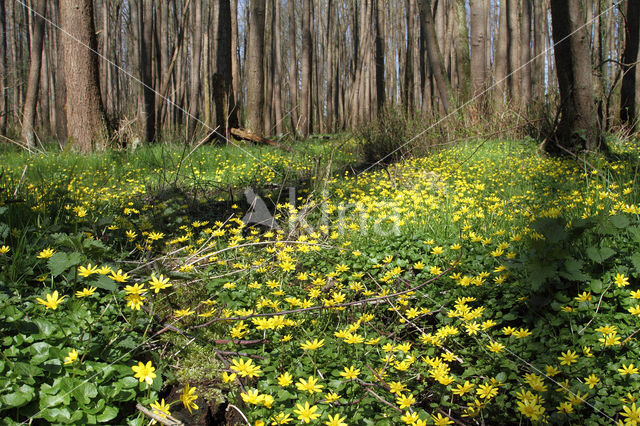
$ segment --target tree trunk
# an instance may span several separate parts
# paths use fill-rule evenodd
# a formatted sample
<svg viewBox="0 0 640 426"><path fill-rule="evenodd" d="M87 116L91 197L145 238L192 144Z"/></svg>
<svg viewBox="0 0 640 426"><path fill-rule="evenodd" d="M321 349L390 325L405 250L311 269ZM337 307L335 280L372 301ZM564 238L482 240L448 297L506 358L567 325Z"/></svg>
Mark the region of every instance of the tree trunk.
<svg viewBox="0 0 640 426"><path fill-rule="evenodd" d="M533 1L534 9L534 56L532 77L533 93L534 99L538 102L544 100L545 92L545 33L547 30L546 24L547 20L547 11L544 7L542 1Z"/></svg>
<svg viewBox="0 0 640 426"><path fill-rule="evenodd" d="M108 136L108 129L104 115L100 92L98 62L95 52L97 48L92 0L62 0L60 4L60 18L62 30L72 37L66 36L61 38L64 51L64 64L67 89L66 94L66 106L67 122L72 145L84 153L105 149ZM89 46L92 50L88 49L84 46Z"/></svg>
<svg viewBox="0 0 640 426"><path fill-rule="evenodd" d="M460 104L469 99L470 91L470 85L469 83L471 78L468 29L466 17L466 13L465 0L456 0L456 18L457 22L456 45L455 51L457 67L456 67L458 83L459 100Z"/></svg>
<svg viewBox="0 0 640 426"><path fill-rule="evenodd" d="M141 89L142 99L140 110L140 115L142 127L142 137L145 142L153 142L155 139L156 128L155 121L155 94L152 77L152 61L151 56L152 52L154 0L139 0L138 4L139 10L138 16L139 26L139 69L142 85Z"/></svg>
<svg viewBox="0 0 640 426"><path fill-rule="evenodd" d="M637 88L636 73L639 43L640 39L639 32L640 4L640 0L627 0L625 15L626 19L625 32L625 47L622 56L622 70L623 74L621 90L620 119L622 124L627 125L632 132L636 124L637 114L635 101Z"/></svg>
<svg viewBox="0 0 640 426"><path fill-rule="evenodd" d="M384 19L384 10L385 0L375 0L373 13L375 13L375 62L376 84L376 97L377 113L380 114L382 112L385 102L386 95L385 90L385 54L384 56L385 46Z"/></svg>
<svg viewBox="0 0 640 426"><path fill-rule="evenodd" d="M531 59L531 50L530 46L531 42L531 16L532 0L523 0L521 13L520 36L520 61L519 66L523 67L519 70L520 90L519 94L520 100L520 106L522 110L527 110L531 102L531 94L532 90L531 85L532 66Z"/></svg>
<svg viewBox="0 0 640 426"><path fill-rule="evenodd" d="M419 0L419 9L422 26L425 32L425 37L427 57L429 62L430 69L437 86L444 113L447 114L450 109L450 82L448 81L446 72L440 51L436 34L434 21L429 0Z"/></svg>
<svg viewBox="0 0 640 426"><path fill-rule="evenodd" d="M487 86L487 72L486 41L486 12L489 8L488 1L484 0L470 0L470 39L471 47L470 51L471 79L473 95L475 97L479 96L484 98L483 92ZM478 101L482 104L484 99Z"/></svg>
<svg viewBox="0 0 640 426"><path fill-rule="evenodd" d="M233 105L236 107L231 110L230 125L232 121L237 124L240 118L240 114L241 100L240 96L241 72L238 41L238 21L237 16L238 0L231 0L231 49L232 55L231 59L233 94L234 98Z"/></svg>
<svg viewBox="0 0 640 426"><path fill-rule="evenodd" d="M275 131L276 135L281 135L283 131L282 126L282 111L281 80L282 76L281 65L282 58L281 47L281 4L280 0L273 0L272 43L272 59L273 81L272 85L273 91L273 98L272 103L274 111Z"/></svg>
<svg viewBox="0 0 640 426"><path fill-rule="evenodd" d="M263 117L264 111L264 69L263 65L264 57L264 39L265 17L265 0L253 0L249 1L250 11L248 34L247 63L247 98L246 111L247 123L246 127L256 134L264 134L264 121Z"/></svg>
<svg viewBox="0 0 640 426"><path fill-rule="evenodd" d="M233 73L232 58L233 56L231 39L232 34L231 29L231 5L229 0L216 0L216 7L217 17L214 13L214 18L217 23L216 27L216 49L215 72L213 80L214 93L216 117L216 126L218 127L219 143L228 140L230 136L230 128L237 127L238 123L235 101L235 95L233 89Z"/></svg>
<svg viewBox="0 0 640 426"><path fill-rule="evenodd" d="M509 98L515 100L519 95L520 86L519 82L521 75L514 72L519 68L520 56L519 17L518 10L518 0L507 0L508 32L508 42L509 58L508 71L509 75L508 80Z"/></svg>
<svg viewBox="0 0 640 426"><path fill-rule="evenodd" d="M0 34L4 34L6 36L0 37L0 86L2 89L0 93L0 134L2 135L6 134L7 127L8 103L8 91L7 87L8 83L7 73L8 69L8 62L7 57L8 53L7 44L7 34L5 0L0 0Z"/></svg>
<svg viewBox="0 0 640 426"><path fill-rule="evenodd" d="M584 19L579 0L551 0L552 26L557 77L559 86L561 106L561 118L556 135L558 144L568 150L576 151L581 148L592 150L597 148L600 141L600 133L594 106L588 31L584 26Z"/></svg>
<svg viewBox="0 0 640 426"><path fill-rule="evenodd" d="M297 29L295 0L289 0L288 3L289 25L289 84L290 104L291 113L290 111L292 134L295 138L298 133L298 122L299 118L298 111L298 70L296 50Z"/></svg>
<svg viewBox="0 0 640 426"><path fill-rule="evenodd" d="M312 112L312 81L313 75L312 62L313 50L311 30L311 0L303 0L302 15L302 39L301 62L301 117L300 121L302 134L305 136L309 135L312 130L312 123L313 119Z"/></svg>
<svg viewBox="0 0 640 426"><path fill-rule="evenodd" d="M34 130L36 110L36 105L38 97L38 92L40 80L44 34L45 25L44 16L46 9L46 0L37 0L35 7L35 11L32 22L33 28L33 36L31 37L30 56L31 59L27 83L27 89L23 112L23 116L22 137L26 146L30 149L35 147L35 137Z"/></svg>
<svg viewBox="0 0 640 426"><path fill-rule="evenodd" d="M494 92L494 100L497 108L504 106L506 99L507 77L509 73L508 60L509 49L508 28L508 16L506 2L505 0L501 0L499 11L499 28L497 36L496 48L494 66L495 87Z"/></svg>
<svg viewBox="0 0 640 426"><path fill-rule="evenodd" d="M199 120L200 104L201 69L202 37L202 0L195 0L195 4L193 10L193 19L194 25L192 35L192 51L191 60L190 79L189 98L188 137L191 138L195 135L196 126Z"/></svg>
<svg viewBox="0 0 640 426"><path fill-rule="evenodd" d="M404 94L402 102L404 103L405 111L412 114L416 108L416 103L415 101L416 95L414 91L414 66L413 68L415 45L416 41L415 40L417 32L413 24L416 12L415 9L415 0L406 0L406 24L407 28L406 53L404 64L404 82L403 86L404 90Z"/></svg>

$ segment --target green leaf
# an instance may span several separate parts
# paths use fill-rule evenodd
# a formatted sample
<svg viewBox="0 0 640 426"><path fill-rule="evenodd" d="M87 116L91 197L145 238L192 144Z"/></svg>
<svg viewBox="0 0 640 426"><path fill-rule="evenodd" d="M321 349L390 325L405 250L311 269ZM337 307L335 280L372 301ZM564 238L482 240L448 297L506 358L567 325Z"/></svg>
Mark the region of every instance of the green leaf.
<svg viewBox="0 0 640 426"><path fill-rule="evenodd" d="M613 226L620 229L625 228L629 225L630 221L628 217L624 215L616 215L610 217L609 220Z"/></svg>
<svg viewBox="0 0 640 426"><path fill-rule="evenodd" d="M58 252L48 259L48 266L53 276L57 276L61 274L71 267L75 266L81 263L82 257L80 253L74 252L70 254L63 252Z"/></svg>
<svg viewBox="0 0 640 426"><path fill-rule="evenodd" d="M115 418L117 416L118 412L118 408L111 406L107 406L104 411L103 413L98 416L97 417L97 421L103 423L108 422Z"/></svg>
<svg viewBox="0 0 640 426"><path fill-rule="evenodd" d="M603 285L602 281L596 279L591 281L590 286L591 290L595 293L599 293L602 291Z"/></svg>
<svg viewBox="0 0 640 426"><path fill-rule="evenodd" d="M94 282L92 284L96 287L112 292L116 291L117 289L117 284L112 280L106 276L104 275L100 275L98 279Z"/></svg>
<svg viewBox="0 0 640 426"><path fill-rule="evenodd" d="M88 382L84 382L73 389L72 393L75 399L82 404L85 405L89 404L93 398L97 397L97 387L92 383Z"/></svg>
<svg viewBox="0 0 640 426"><path fill-rule="evenodd" d="M19 407L24 405L31 401L35 396L35 392L33 387L23 384L17 391L0 396L0 410Z"/></svg>
<svg viewBox="0 0 640 426"><path fill-rule="evenodd" d="M586 253L589 258L593 261L600 264L604 263L608 259L616 253L615 250L608 247L599 248L592 246L587 248Z"/></svg>
<svg viewBox="0 0 640 426"><path fill-rule="evenodd" d="M640 272L640 253L636 252L631 255L630 259L633 265L637 272Z"/></svg>

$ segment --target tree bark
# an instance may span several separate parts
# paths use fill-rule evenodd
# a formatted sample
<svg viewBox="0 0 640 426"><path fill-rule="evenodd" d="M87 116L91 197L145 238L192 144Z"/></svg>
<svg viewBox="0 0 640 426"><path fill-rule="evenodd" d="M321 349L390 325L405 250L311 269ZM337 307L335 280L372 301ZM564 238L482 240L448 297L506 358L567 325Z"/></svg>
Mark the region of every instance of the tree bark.
<svg viewBox="0 0 640 426"><path fill-rule="evenodd" d="M155 120L156 116L155 111L155 94L152 77L152 58L151 58L153 43L153 0L139 0L138 4L139 10L138 16L139 30L139 65L140 79L142 83L141 91L142 99L140 110L140 115L142 126L142 135L144 142L152 142L155 140L156 128Z"/></svg>
<svg viewBox="0 0 640 426"><path fill-rule="evenodd" d="M46 0L37 0L35 7L35 12L32 20L33 30L33 34L31 38L30 57L31 58L27 83L27 88L23 112L23 124L21 134L25 144L30 149L35 147L35 135L34 130L36 110L40 80L45 23L44 18L46 11Z"/></svg>
<svg viewBox="0 0 640 426"><path fill-rule="evenodd" d="M386 100L385 85L385 45L384 22L384 10L385 0L375 0L373 13L375 13L375 62L376 84L376 100L377 112L379 115L382 111Z"/></svg>
<svg viewBox="0 0 640 426"><path fill-rule="evenodd" d="M514 72L520 67L520 48L519 25L518 2L517 0L507 0L508 30L508 48L509 52L508 77L508 87L509 91L508 95L509 99L516 99L519 95L521 75Z"/></svg>
<svg viewBox="0 0 640 426"><path fill-rule="evenodd" d="M298 133L298 122L299 118L298 111L298 70L296 50L296 46L297 32L295 0L289 0L288 3L289 25L289 83L290 105L291 113L290 111L292 133L295 139Z"/></svg>
<svg viewBox="0 0 640 426"><path fill-rule="evenodd" d="M507 87L507 77L509 73L508 60L509 49L508 30L508 16L506 2L505 0L501 0L499 11L499 27L497 37L494 67L495 88L493 93L494 101L497 108L503 107L506 101Z"/></svg>
<svg viewBox="0 0 640 426"><path fill-rule="evenodd" d="M265 17L265 0L252 0L249 2L250 8L250 12L248 32L247 62L247 101L246 108L247 126L253 133L260 134L264 133L264 121L263 117L264 111L264 69L263 65L264 57L264 39Z"/></svg>
<svg viewBox="0 0 640 426"><path fill-rule="evenodd" d="M595 111L591 70L591 59L588 33L584 25L584 19L579 0L551 0L552 26L557 77L559 86L561 106L561 118L556 135L558 144L566 149L574 151L583 148L590 150L596 149L600 141L600 132Z"/></svg>
<svg viewBox="0 0 640 426"><path fill-rule="evenodd" d="M446 115L450 109L451 88L447 76L438 44L434 21L429 0L419 0L419 9L422 26L425 31L426 51L430 69L437 86L440 96L440 100Z"/></svg>
<svg viewBox="0 0 640 426"><path fill-rule="evenodd" d="M312 130L313 125L312 106L312 87L313 71L312 66L313 50L311 28L311 0L303 0L302 17L302 29L301 72L301 117L300 119L301 131L304 136L309 135Z"/></svg>
<svg viewBox="0 0 640 426"><path fill-rule="evenodd" d="M189 98L188 136L190 138L194 136L197 124L199 120L200 104L201 68L202 38L202 0L195 0L195 4L193 10L193 19L194 25L192 33L192 53L191 60Z"/></svg>
<svg viewBox="0 0 640 426"><path fill-rule="evenodd" d="M231 29L232 25L231 20L231 7L230 0L216 0L217 11L216 40L216 59L214 79L214 93L216 116L216 123L219 135L218 140L221 142L228 140L230 136L229 129L238 125L237 114L235 102L235 94L233 88L233 73L232 58L234 54L231 41L232 37Z"/></svg>
<svg viewBox="0 0 640 426"><path fill-rule="evenodd" d="M520 106L522 110L527 110L530 106L532 94L531 79L532 72L531 53L531 16L532 0L523 0L522 3L520 27L520 60L519 64L522 68L517 72L519 73L520 87L519 95L520 101Z"/></svg>
<svg viewBox="0 0 640 426"><path fill-rule="evenodd" d="M471 45L470 54L472 91L474 97L480 96L479 102L481 105L484 101L483 92L487 86L487 72L486 41L486 12L489 6L487 0L470 0L470 41Z"/></svg>
<svg viewBox="0 0 640 426"><path fill-rule="evenodd" d="M73 147L85 153L95 150L104 150L108 139L108 129L101 100L99 80L98 60L94 52L97 50L92 0L62 0L60 4L61 29L72 37L65 36L61 39L64 51L64 63L66 82L66 110L69 133ZM88 49L84 46L89 46L92 50ZM82 44L78 43L75 39L79 40Z"/></svg>
<svg viewBox="0 0 640 426"><path fill-rule="evenodd" d="M0 134L2 135L6 134L7 127L8 103L8 80L7 76L8 66L7 36L6 13L5 4L4 0L0 0L0 33L5 36L0 37L0 88L2 89L0 92Z"/></svg>
<svg viewBox="0 0 640 426"><path fill-rule="evenodd" d="M625 30L625 47L622 56L622 70L623 74L621 90L620 119L622 123L628 127L631 132L636 127L637 114L635 101L637 89L636 72L638 56L638 51L640 39L639 30L640 8L640 0L627 0L625 14L626 21Z"/></svg>
<svg viewBox="0 0 640 426"><path fill-rule="evenodd" d="M455 51L457 67L456 67L458 83L458 94L460 103L466 102L470 94L470 80L471 78L470 63L468 26L467 25L465 0L456 0L456 18L457 22L456 45Z"/></svg>
<svg viewBox="0 0 640 426"><path fill-rule="evenodd" d="M281 65L282 58L281 47L281 4L280 0L272 0L273 5L272 38L272 59L273 81L272 85L273 91L273 98L272 103L274 111L275 132L278 136L283 133L282 124L282 109L281 80L282 76Z"/></svg>

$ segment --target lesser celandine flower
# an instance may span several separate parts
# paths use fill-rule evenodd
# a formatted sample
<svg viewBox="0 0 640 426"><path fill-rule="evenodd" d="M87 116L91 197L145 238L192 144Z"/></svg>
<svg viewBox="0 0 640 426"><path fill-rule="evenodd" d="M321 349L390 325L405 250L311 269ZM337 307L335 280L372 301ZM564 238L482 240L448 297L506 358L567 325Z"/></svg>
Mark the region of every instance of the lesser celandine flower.
<svg viewBox="0 0 640 426"><path fill-rule="evenodd" d="M320 417L320 414L315 412L318 410L318 406L311 406L307 400L304 405L297 403L294 412L297 416L299 420L305 423L309 423L314 420Z"/></svg>
<svg viewBox="0 0 640 426"><path fill-rule="evenodd" d="M189 410L190 414L192 414L192 409L198 410L198 405L194 401L199 397L195 394L196 388L194 387L190 387L189 384L186 384L179 398L185 407Z"/></svg>
<svg viewBox="0 0 640 426"><path fill-rule="evenodd" d="M169 284L169 280L168 276L166 279L162 274L158 277L156 277L152 272L151 280L149 283L150 287L154 290L155 293L159 293L159 291L165 289L172 286Z"/></svg>
<svg viewBox="0 0 640 426"><path fill-rule="evenodd" d="M1 245L3 246L0 246L0 254L4 255L10 251L10 247L5 245Z"/></svg>
<svg viewBox="0 0 640 426"><path fill-rule="evenodd" d="M169 410L170 406L166 404L164 398L162 398L160 402L156 401L152 403L151 404L152 412L157 415L163 418L168 418L166 417L171 415L171 414Z"/></svg>
<svg viewBox="0 0 640 426"><path fill-rule="evenodd" d="M75 349L74 349L69 352L67 357L64 358L64 364L66 365L71 364L77 360L79 355L77 350Z"/></svg>
<svg viewBox="0 0 640 426"><path fill-rule="evenodd" d="M98 272L98 267L90 264L89 263L86 267L82 266L78 267L78 274L82 277L87 277Z"/></svg>
<svg viewBox="0 0 640 426"><path fill-rule="evenodd" d="M80 291L76 291L75 295L77 298L81 298L86 297L93 295L96 290L96 287L91 286L88 288L84 288Z"/></svg>
<svg viewBox="0 0 640 426"><path fill-rule="evenodd" d="M139 382L145 382L149 385L153 384L153 380L156 376L155 372L155 367L152 366L152 362L150 360L145 364L139 361L137 366L132 366L131 369L135 372L134 377L139 379Z"/></svg>
<svg viewBox="0 0 640 426"><path fill-rule="evenodd" d="M51 257L52 257L55 252L56 251L50 248L45 248L47 249L43 249L36 257L40 259L47 259Z"/></svg>
<svg viewBox="0 0 640 426"><path fill-rule="evenodd" d="M58 292L57 290L50 294L46 294L46 301L40 298L36 299L38 303L43 305L48 309L56 310L59 304L63 301L66 296L63 296L59 298Z"/></svg>
<svg viewBox="0 0 640 426"><path fill-rule="evenodd" d="M128 273L123 273L121 269L118 269L117 272L112 272L109 276L112 280L118 282L122 283L126 282L129 278L129 277Z"/></svg>

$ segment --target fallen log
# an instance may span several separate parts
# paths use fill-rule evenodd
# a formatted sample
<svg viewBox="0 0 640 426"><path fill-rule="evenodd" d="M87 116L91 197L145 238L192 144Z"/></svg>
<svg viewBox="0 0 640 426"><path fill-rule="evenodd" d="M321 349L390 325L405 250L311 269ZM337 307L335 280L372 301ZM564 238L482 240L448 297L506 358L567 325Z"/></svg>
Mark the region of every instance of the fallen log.
<svg viewBox="0 0 640 426"><path fill-rule="evenodd" d="M262 144L271 146L290 151L290 148L277 143L271 140L265 138L259 135L253 133L247 129L235 128L231 128L231 135L241 140L246 140L258 144Z"/></svg>

